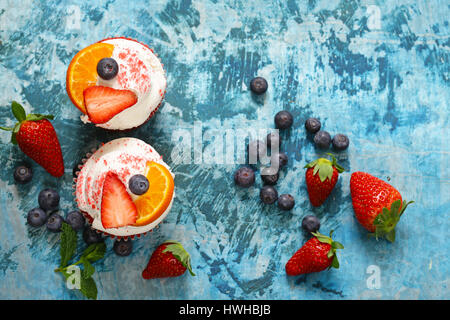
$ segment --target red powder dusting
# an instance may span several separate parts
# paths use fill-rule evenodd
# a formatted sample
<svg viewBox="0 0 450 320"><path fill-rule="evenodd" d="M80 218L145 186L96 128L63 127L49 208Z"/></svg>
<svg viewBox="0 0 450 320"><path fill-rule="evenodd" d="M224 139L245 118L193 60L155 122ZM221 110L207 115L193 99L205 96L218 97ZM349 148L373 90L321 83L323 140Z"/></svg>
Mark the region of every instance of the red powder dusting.
<svg viewBox="0 0 450 320"><path fill-rule="evenodd" d="M150 73L143 61L138 58L137 52L129 48L122 48L118 55L119 58L123 60L123 63L120 63L119 72L117 76L118 81L121 87L125 89L134 89L140 92L147 92L150 88Z"/></svg>

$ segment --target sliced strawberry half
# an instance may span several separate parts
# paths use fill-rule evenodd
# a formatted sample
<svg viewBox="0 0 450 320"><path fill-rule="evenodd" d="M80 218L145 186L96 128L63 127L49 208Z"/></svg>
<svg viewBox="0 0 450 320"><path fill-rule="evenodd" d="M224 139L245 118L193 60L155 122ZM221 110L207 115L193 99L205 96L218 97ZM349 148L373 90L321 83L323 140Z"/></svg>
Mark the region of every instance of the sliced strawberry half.
<svg viewBox="0 0 450 320"><path fill-rule="evenodd" d="M106 123L116 115L126 109L137 103L137 97L135 93L129 90L120 90L102 86L93 86L83 90L85 104L87 113L91 122L98 124Z"/></svg>
<svg viewBox="0 0 450 320"><path fill-rule="evenodd" d="M108 172L106 176L103 188L101 207L101 220L104 228L116 228L135 224L138 214L136 207L131 197L128 193L124 184L120 180L116 174L112 172Z"/></svg>

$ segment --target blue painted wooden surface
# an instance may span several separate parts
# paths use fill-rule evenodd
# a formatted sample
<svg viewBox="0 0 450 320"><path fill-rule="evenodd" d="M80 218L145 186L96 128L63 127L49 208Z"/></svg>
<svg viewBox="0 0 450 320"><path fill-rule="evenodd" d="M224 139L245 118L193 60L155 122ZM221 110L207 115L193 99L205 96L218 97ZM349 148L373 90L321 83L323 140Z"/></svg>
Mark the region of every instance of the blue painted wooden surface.
<svg viewBox="0 0 450 320"><path fill-rule="evenodd" d="M2 125L11 125L9 104L13 99L22 103L28 111L55 114L54 125L59 135L66 165L66 173L62 179L54 179L33 163L34 180L26 186L17 186L12 177L13 168L26 158L17 148L8 144L9 133L1 132L0 188L0 298L51 299L80 299L82 295L66 289L61 277L52 271L59 262L59 236L26 226L26 212L37 205L37 193L45 187L57 188L62 193L61 210L64 214L75 208L71 186L73 164L93 146L128 134L149 142L164 155L176 174L177 195L172 212L157 231L135 243L135 251L128 258L119 258L112 251L112 240L107 241L108 251L105 259L96 264L100 299L416 299L449 299L448 253L450 188L449 105L449 2L444 0L352 1L217 1L207 0L135 1L115 0L25 1L0 0L0 112ZM85 46L109 36L128 36L149 44L159 53L167 69L168 87L164 107L146 125L130 133L110 133L83 125L65 90L65 71L73 55ZM278 188L280 193L292 193L296 199L296 207L290 214L262 205L258 197L260 182L248 190L236 190L230 177L238 165L174 164L170 156L175 144L172 140L173 131L180 128L191 130L194 121L201 121L204 130L214 128L273 127L273 114L282 109L290 110L296 116L293 128L284 135L283 149L289 154L289 167L282 175ZM398 237L395 244L369 239L354 218L349 191L350 172L343 174L330 200L321 208L313 209L307 200L303 165L322 154L315 151L304 132L303 123L308 116L318 116L328 132L349 134L351 147L338 156L349 171L363 170L391 182L407 200L415 200L398 225ZM305 240L300 227L302 217L311 212L321 217L323 233L335 228L335 237L346 246L340 253L341 269L306 276L286 278L283 265ZM143 281L140 274L156 244L169 238L182 241L192 256L196 277ZM254 100L246 87L254 75L265 76L270 86L264 100ZM367 267L377 265L381 272L381 288L371 290L367 285Z"/></svg>

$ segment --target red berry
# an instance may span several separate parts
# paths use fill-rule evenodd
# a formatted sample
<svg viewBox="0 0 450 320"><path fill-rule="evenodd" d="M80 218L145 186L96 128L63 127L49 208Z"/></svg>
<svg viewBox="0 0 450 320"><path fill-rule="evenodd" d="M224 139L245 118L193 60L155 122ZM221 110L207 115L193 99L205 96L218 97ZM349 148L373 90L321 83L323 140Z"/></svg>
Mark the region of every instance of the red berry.
<svg viewBox="0 0 450 320"><path fill-rule="evenodd" d="M367 173L361 172L354 172L351 177L350 182L350 188L353 206L356 218L361 225L378 238L383 236L392 242L395 240L395 227L404 211L410 202L402 201L402 196L394 187L380 179L373 176Z"/></svg>
<svg viewBox="0 0 450 320"><path fill-rule="evenodd" d="M153 253L145 269L142 273L143 279L148 279L180 276L185 273L188 269L191 275L195 275L192 271L190 263L190 256L179 242L173 241L166 241L157 248Z"/></svg>
<svg viewBox="0 0 450 320"><path fill-rule="evenodd" d="M339 268L339 263L336 254L336 249L343 249L343 246L339 242L333 241L331 237L333 231L330 232L330 238L319 233L311 233L315 236L309 240L290 258L285 267L287 274L293 276L309 273L322 271L330 267Z"/></svg>
<svg viewBox="0 0 450 320"><path fill-rule="evenodd" d="M132 106L137 103L137 97L134 92L127 90L119 90L108 87L100 86L92 86L84 90L84 99L87 113L91 122L97 124L106 123L116 115L119 113Z"/></svg>
<svg viewBox="0 0 450 320"><path fill-rule="evenodd" d="M108 172L104 181L101 206L101 220L104 228L116 228L135 224L138 216L137 209L131 197L128 193L126 187L115 173Z"/></svg>
<svg viewBox="0 0 450 320"><path fill-rule="evenodd" d="M21 150L45 169L52 175L56 177L61 177L64 173L64 164L60 145L55 131L50 121L46 119L35 121L24 121L21 125L19 131L16 135L17 142Z"/></svg>
<svg viewBox="0 0 450 320"><path fill-rule="evenodd" d="M322 158L316 160L306 165L305 168L307 168L305 177L309 198L312 205L316 207L321 206L331 193L337 183L339 174L345 170L337 164L336 160L332 155L332 161Z"/></svg>
<svg viewBox="0 0 450 320"><path fill-rule="evenodd" d="M21 150L32 159L39 164L51 174L56 177L61 177L64 173L64 164L61 149L57 135L52 125L48 119L53 119L53 115L30 114L26 115L24 108L18 103L13 101L11 106L12 112L18 121L13 128L0 127L1 130L12 131L11 143L18 144Z"/></svg>

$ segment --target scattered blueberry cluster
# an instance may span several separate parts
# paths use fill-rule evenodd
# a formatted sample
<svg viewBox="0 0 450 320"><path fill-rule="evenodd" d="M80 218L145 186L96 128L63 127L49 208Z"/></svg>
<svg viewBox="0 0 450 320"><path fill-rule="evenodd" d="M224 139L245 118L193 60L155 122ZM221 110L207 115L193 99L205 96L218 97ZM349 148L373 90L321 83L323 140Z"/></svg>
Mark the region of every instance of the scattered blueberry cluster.
<svg viewBox="0 0 450 320"><path fill-rule="evenodd" d="M261 178L264 184L260 191L260 198L263 203L270 204L277 202L279 208L288 211L292 209L295 204L295 200L293 196L289 194L278 195L278 190L273 186L277 184L279 177L279 170L288 164L288 156L283 152L271 153L271 161L278 161L278 168L275 172L273 167L263 167L261 170ZM258 140L251 141L247 147L248 155L248 159L260 160L267 153L267 149L281 144L281 138L278 132L272 132L267 135L265 142ZM255 183L255 172L250 166L245 166L240 168L235 172L234 177L235 184L241 187L247 188L251 186ZM285 110L276 113L274 120L276 129L287 129L291 127L293 123L293 115L289 112ZM250 83L250 88L252 92L259 95L265 93L268 87L267 82L263 77L256 77Z"/></svg>
<svg viewBox="0 0 450 320"><path fill-rule="evenodd" d="M272 161L278 158L279 164L278 169L275 173L271 167L263 167L261 170L261 178L264 184L260 191L260 198L263 203L268 204L278 203L278 207L283 210L291 210L295 205L295 200L293 196L289 194L278 195L278 192L275 187L279 178L279 170L283 167L287 165L288 160L287 155L283 152L279 152L278 155L272 153L271 157ZM325 131L321 131L321 122L316 118L308 118L305 123L306 130L314 135L314 142L316 146L322 149L328 149L331 143L337 151L345 150L349 144L348 136L341 134L336 134L332 140L329 133ZM247 147L248 155L248 159L258 159L267 153L267 148L277 145L281 146L281 137L277 132L267 134L266 143L260 140L255 140L250 142ZM247 188L251 186L255 183L255 172L250 166L245 166L240 168L235 172L234 177L235 184L241 187ZM288 129L293 125L293 115L284 109L276 114L274 120L276 128L281 130ZM306 233L317 232L320 228L320 220L316 217L312 215L306 215L302 221L302 227ZM256 77L250 81L250 88L253 93L259 95L264 94L268 88L268 83L263 77Z"/></svg>
<svg viewBox="0 0 450 320"><path fill-rule="evenodd" d="M56 233L61 232L63 222L65 222L71 226L75 231L83 230L82 238L87 245L89 245L104 241L103 236L85 223L85 218L80 211L72 211L68 213L65 219L57 212L59 208L60 196L56 190L50 189L43 189L38 196L38 201L39 207L34 208L29 211L27 217L28 224L33 227L40 227L45 225L48 231ZM113 247L115 253L120 256L126 256L130 254L132 250L132 241L126 241L122 240L116 240Z"/></svg>
<svg viewBox="0 0 450 320"><path fill-rule="evenodd" d="M347 136L343 134L336 134L332 139L329 132L321 130L321 122L316 118L308 118L305 123L305 128L309 133L314 134L314 142L316 146L320 149L328 149L331 143L335 151L342 151L348 148L349 144L349 140Z"/></svg>
<svg viewBox="0 0 450 320"><path fill-rule="evenodd" d="M68 214L65 221L58 212L60 199L58 192L52 189L44 189L39 193L38 198L39 207L33 208L28 212L27 221L33 227L40 227L45 224L48 231L57 233L60 232L63 222L67 222L75 230L81 230L85 224L85 217L78 211L73 211Z"/></svg>

